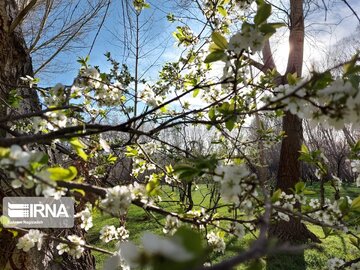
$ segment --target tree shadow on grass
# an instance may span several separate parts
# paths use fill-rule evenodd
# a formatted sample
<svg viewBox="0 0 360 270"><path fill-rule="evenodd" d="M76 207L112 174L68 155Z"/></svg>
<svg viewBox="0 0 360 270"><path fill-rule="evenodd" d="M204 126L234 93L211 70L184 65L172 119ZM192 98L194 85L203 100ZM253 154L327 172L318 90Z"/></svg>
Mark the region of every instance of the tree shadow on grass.
<svg viewBox="0 0 360 270"><path fill-rule="evenodd" d="M304 251L303 251L296 254L280 254L273 256L267 258L266 270L306 270L306 264L305 260Z"/></svg>

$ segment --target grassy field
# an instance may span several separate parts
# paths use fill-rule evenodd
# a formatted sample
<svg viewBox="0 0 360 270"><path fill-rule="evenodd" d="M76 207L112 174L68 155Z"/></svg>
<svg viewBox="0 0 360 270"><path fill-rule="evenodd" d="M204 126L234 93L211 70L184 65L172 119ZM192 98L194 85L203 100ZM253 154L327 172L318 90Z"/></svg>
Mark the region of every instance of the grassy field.
<svg viewBox="0 0 360 270"><path fill-rule="evenodd" d="M355 250L351 246L346 234L336 235L332 235L325 238L321 227L313 225L308 225L308 228L320 238L322 242L319 246L323 249L322 251L314 250L306 250L304 253L305 265L297 260L297 256L283 256L278 260L285 263L286 268L281 268L275 261L272 267L267 269L280 269L298 270L305 269L310 270L327 269L326 264L327 260L333 257L345 259L350 259L354 257ZM162 229L163 227L153 220L154 218L145 213L143 209L132 205L129 210L126 227L130 232L130 239L138 243L143 232L148 231L163 235ZM116 250L115 241L106 244L100 241L98 231L105 225L112 225L119 226L119 220L108 215L95 212L93 218L94 227L89 232L87 236L87 241L91 244L111 250ZM247 234L243 239L239 240L232 238L227 238L227 249L226 256L213 254L212 260L219 261L226 257L231 256L242 250L247 248L253 239L252 234ZM360 189L350 185L343 184L341 191L341 196L349 196L353 198L360 195ZM202 199L207 190L205 185L201 185L199 190L194 191L193 194L195 204L202 202L202 206L207 202ZM97 269L102 269L103 263L108 256L101 253L93 252L95 256L97 265ZM325 186L325 193L328 198L333 198L334 195L331 186ZM315 184L307 187L315 191L319 194L319 186ZM155 217L163 224L165 218L158 216ZM247 265L240 265L237 269L246 269ZM313 195L310 197L316 197L317 195ZM198 210L199 206L194 208Z"/></svg>

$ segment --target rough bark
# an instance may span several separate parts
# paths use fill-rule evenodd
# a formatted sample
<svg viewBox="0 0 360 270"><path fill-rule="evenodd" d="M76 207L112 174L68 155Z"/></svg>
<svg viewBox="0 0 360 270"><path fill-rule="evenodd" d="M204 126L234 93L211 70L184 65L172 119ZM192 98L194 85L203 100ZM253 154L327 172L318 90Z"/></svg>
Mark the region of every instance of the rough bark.
<svg viewBox="0 0 360 270"><path fill-rule="evenodd" d="M12 30L11 25L18 16L18 8L15 0L0 0L0 116L2 117L11 112L19 114L33 112L40 109L39 101L35 90L24 86L19 78L28 75L33 76L33 71L32 62L21 29L18 27ZM89 251L84 252L83 256L79 259L75 259L67 256L58 256L56 250L56 243L52 242L48 242L43 245L43 250L38 252L36 248L31 249L28 253L24 253L16 248L17 239L7 230L0 231L0 269L25 269L29 270L52 269L82 269L86 270L95 269L95 263ZM19 108L12 108L6 103L10 93L14 88L22 99ZM13 191L3 183L7 180L0 172L0 205L3 197L14 195ZM83 237L83 233L78 225L70 230L46 230L47 233L52 232L59 236L65 236L69 234L76 234ZM7 136L6 132L0 130L0 137Z"/></svg>
<svg viewBox="0 0 360 270"><path fill-rule="evenodd" d="M0 111L1 115L6 115L10 108L5 104L11 90L17 88L18 92L23 99L17 111L19 113L36 111L40 108L38 99L35 90L30 88L19 88L16 86L20 85L20 76L33 75L32 63L20 28L17 28L10 32L10 27L12 22L18 15L16 3L14 0L2 0L0 3L0 81L0 96L1 100Z"/></svg>

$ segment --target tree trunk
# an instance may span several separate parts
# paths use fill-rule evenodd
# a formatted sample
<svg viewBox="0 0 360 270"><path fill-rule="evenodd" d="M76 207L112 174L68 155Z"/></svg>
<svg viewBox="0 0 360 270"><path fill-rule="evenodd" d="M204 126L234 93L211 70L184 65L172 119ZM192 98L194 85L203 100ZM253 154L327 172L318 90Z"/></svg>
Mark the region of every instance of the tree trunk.
<svg viewBox="0 0 360 270"><path fill-rule="evenodd" d="M25 41L20 27L15 28L11 33L10 31L10 25L16 17L18 13L16 2L15 0L2 0L0 3L0 56L0 96L1 100L0 113L2 116L6 115L9 108L7 107L5 102L7 99L11 90L16 88L20 83L20 77L28 75L33 76L33 70L30 56L26 47ZM19 105L18 113L29 112L39 110L40 106L35 90L28 88L21 88L17 91L23 99L20 107Z"/></svg>
<svg viewBox="0 0 360 270"><path fill-rule="evenodd" d="M16 87L24 83L19 78L28 75L33 76L33 70L31 58L29 53L20 27L16 27L14 31L10 31L11 24L15 19L18 14L18 10L16 0L0 0L0 116L3 117L11 113L23 114L40 110L39 100L35 90L28 87ZM0 269L25 269L29 270L52 269L81 269L88 270L95 269L95 263L88 249L79 260L65 255L61 257L57 255L56 247L57 243L51 242L44 243L43 250L39 251L35 248L26 253L16 249L17 238L13 237L12 233L4 229L0 233ZM12 89L17 89L17 93L22 99L19 108L12 108L6 103ZM65 236L73 233L83 237L83 233L79 226L75 226L73 229L53 230L47 230L46 233L54 233L55 230L57 236ZM0 205L4 196L14 196L13 192L9 188L4 185L3 176L1 173L0 198ZM7 136L5 129L0 129L0 138ZM0 123L2 126L7 123Z"/></svg>
<svg viewBox="0 0 360 270"><path fill-rule="evenodd" d="M282 141L278 174L276 187L287 193L292 193L291 188L294 188L301 177L300 163L299 159L301 147L303 140L302 120L297 116L286 111L283 120L283 129L285 133L285 137ZM301 78L303 61L304 41L304 24L303 1L297 0L290 0L290 32L289 43L290 49L287 68L285 76L291 73L295 73ZM290 222L281 221L270 228L270 235L277 237L280 241L298 242L305 242L309 239L318 242L318 238L305 227L298 218L290 218Z"/></svg>
<svg viewBox="0 0 360 270"><path fill-rule="evenodd" d="M286 111L283 121L283 131L285 132L286 136L282 141L278 174L276 187L282 190L287 193L291 193L290 188L293 188L300 178L300 164L299 159L300 155L300 151L303 139L302 121L297 116L290 113Z"/></svg>

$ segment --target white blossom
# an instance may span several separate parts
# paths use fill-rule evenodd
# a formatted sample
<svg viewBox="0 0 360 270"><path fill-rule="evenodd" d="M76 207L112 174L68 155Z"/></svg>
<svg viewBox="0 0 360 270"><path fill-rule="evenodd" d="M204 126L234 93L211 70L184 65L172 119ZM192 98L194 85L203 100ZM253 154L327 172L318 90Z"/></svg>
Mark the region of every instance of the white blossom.
<svg viewBox="0 0 360 270"><path fill-rule="evenodd" d="M174 239L162 238L154 234L146 232L142 237L142 242L144 250L147 254L154 256L155 255L160 255L171 260L178 262L182 262L187 261L193 258L193 255L182 246L180 242L179 242Z"/></svg>
<svg viewBox="0 0 360 270"><path fill-rule="evenodd" d="M163 231L166 235L167 234L173 235L177 230L180 227L181 223L178 218L170 215L167 215L164 228L163 227Z"/></svg>
<svg viewBox="0 0 360 270"><path fill-rule="evenodd" d="M104 265L103 270L115 270L119 269L124 270L129 270L131 269L124 259L120 251L119 251L105 261Z"/></svg>
<svg viewBox="0 0 360 270"><path fill-rule="evenodd" d="M45 235L38 230L30 229L29 232L20 238L18 239L17 248L20 249L21 249L26 252L28 251L37 244L38 251L39 249L40 251L43 240L43 235Z"/></svg>
<svg viewBox="0 0 360 270"><path fill-rule="evenodd" d="M209 245L213 250L214 252L223 253L225 252L226 245L224 239L218 235L220 234L218 233L216 233L212 231L208 233L206 237Z"/></svg>
<svg viewBox="0 0 360 270"><path fill-rule="evenodd" d="M100 145L105 152L110 152L111 150L111 149L108 143L102 138L101 137L99 141Z"/></svg>
<svg viewBox="0 0 360 270"><path fill-rule="evenodd" d="M244 164L242 164L237 166L233 165L225 166L218 166L215 170L216 175L213 180L221 183L221 187L220 191L222 196L225 201L239 203L239 198L242 194L247 192L248 185L243 181L250 176L250 172Z"/></svg>
<svg viewBox="0 0 360 270"><path fill-rule="evenodd" d="M92 227L93 227L92 218L91 212L90 212L89 208L85 208L84 210L76 214L75 217L80 217L82 222L80 225L80 227L87 231Z"/></svg>
<svg viewBox="0 0 360 270"><path fill-rule="evenodd" d="M310 201L309 206L310 206L315 209L320 207L320 201L317 199L310 199Z"/></svg>
<svg viewBox="0 0 360 270"><path fill-rule="evenodd" d="M357 172L360 173L360 160L354 160L352 161L351 162L351 167L353 172Z"/></svg>
<svg viewBox="0 0 360 270"><path fill-rule="evenodd" d="M12 145L10 148L10 153L8 158L7 160L9 161L3 161L3 163L12 164L17 167L28 167L29 165L30 160L31 156L31 152L27 151L23 151L21 147L18 145Z"/></svg>
<svg viewBox="0 0 360 270"><path fill-rule="evenodd" d="M350 269L353 270L360 270L360 262L355 263L351 264Z"/></svg>
<svg viewBox="0 0 360 270"><path fill-rule="evenodd" d="M256 27L250 26L245 26L242 30L231 37L229 41L228 49L232 51L236 54L239 55L242 51L247 50L251 49L249 50L253 53L261 50L264 44L265 38L263 34Z"/></svg>
<svg viewBox="0 0 360 270"><path fill-rule="evenodd" d="M103 242L107 243L115 239L117 239L121 241L121 242L126 241L129 237L129 231L123 226L116 228L115 226L111 225L105 225L100 231L100 240L105 241Z"/></svg>
<svg viewBox="0 0 360 270"><path fill-rule="evenodd" d="M117 235L116 233L116 239L117 239L122 242L127 240L129 237L129 231L123 226L121 226L117 228L116 231Z"/></svg>
<svg viewBox="0 0 360 270"><path fill-rule="evenodd" d="M44 100L48 106L61 106L65 102L66 96L65 91L65 87L63 84L59 83L58 83L50 90L48 96L45 97Z"/></svg>
<svg viewBox="0 0 360 270"><path fill-rule="evenodd" d="M99 238L106 243L110 242L112 240L117 239L117 232L115 226L111 225L112 226L106 225L100 230L100 236Z"/></svg>
<svg viewBox="0 0 360 270"><path fill-rule="evenodd" d="M336 270L338 269L345 263L344 260L337 258L333 258L329 260L328 259L327 265L329 270Z"/></svg>
<svg viewBox="0 0 360 270"><path fill-rule="evenodd" d="M139 265L141 257L141 253L140 250L134 243L130 242L122 242L121 244L120 242L119 252L121 257L123 258L127 265L128 265L131 267L136 267Z"/></svg>
<svg viewBox="0 0 360 270"><path fill-rule="evenodd" d="M130 187L124 186L115 186L115 187L107 189L106 197L101 202L102 206L109 211L115 214L119 214L122 215L126 213L129 206L130 206L132 199L132 193L129 188Z"/></svg>
<svg viewBox="0 0 360 270"><path fill-rule="evenodd" d="M67 252L69 255L74 257L78 259L81 257L83 252L84 252L84 248L83 246L85 243L85 241L80 237L76 235L71 235L67 236L68 240L72 242L73 243L69 245L69 249Z"/></svg>
<svg viewBox="0 0 360 270"><path fill-rule="evenodd" d="M56 247L57 251L58 249L58 254L61 255L64 253L65 253L69 252L70 248L69 247L66 243L59 243Z"/></svg>
<svg viewBox="0 0 360 270"><path fill-rule="evenodd" d="M86 85L95 88L95 89L98 88L101 86L101 80L99 71L96 68L92 67L90 68L84 68L80 70L80 74L83 78L84 77Z"/></svg>
<svg viewBox="0 0 360 270"><path fill-rule="evenodd" d="M149 87L151 86L146 85L143 90L140 94L140 99L144 101L150 106L155 107L161 104L162 100L159 95L155 94L155 92Z"/></svg>
<svg viewBox="0 0 360 270"><path fill-rule="evenodd" d="M244 237L245 235L245 228L242 224L238 223L231 223L230 227L230 231L237 237L240 239Z"/></svg>

